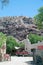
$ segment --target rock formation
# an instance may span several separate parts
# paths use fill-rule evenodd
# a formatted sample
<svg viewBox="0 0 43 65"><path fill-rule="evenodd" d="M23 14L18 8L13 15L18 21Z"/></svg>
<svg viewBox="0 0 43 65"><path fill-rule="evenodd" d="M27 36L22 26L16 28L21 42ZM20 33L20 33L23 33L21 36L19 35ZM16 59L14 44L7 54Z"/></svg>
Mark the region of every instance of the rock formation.
<svg viewBox="0 0 43 65"><path fill-rule="evenodd" d="M33 19L25 16L17 16L9 17L11 16L7 17L0 17L0 32L2 32L10 36L10 35L15 37L16 38L21 41L22 40L26 38L26 37L30 32L36 34L40 34L39 30L38 30L36 25L33 23Z"/></svg>

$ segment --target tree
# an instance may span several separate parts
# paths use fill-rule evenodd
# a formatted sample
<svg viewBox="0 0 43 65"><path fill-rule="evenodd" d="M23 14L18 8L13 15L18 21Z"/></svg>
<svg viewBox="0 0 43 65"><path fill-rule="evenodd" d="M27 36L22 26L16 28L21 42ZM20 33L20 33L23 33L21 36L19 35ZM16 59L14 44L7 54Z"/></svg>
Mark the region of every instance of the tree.
<svg viewBox="0 0 43 65"><path fill-rule="evenodd" d="M1 32L0 33L0 49L5 42L6 42L6 37L7 39L6 35Z"/></svg>
<svg viewBox="0 0 43 65"><path fill-rule="evenodd" d="M39 29L43 29L43 7L42 7L38 9L38 13L39 12L34 18L35 24L37 25Z"/></svg>
<svg viewBox="0 0 43 65"><path fill-rule="evenodd" d="M15 51L16 51L15 47L17 47L24 48L24 44L22 43L20 43L16 42L15 38L12 36L8 36L6 42L6 52L9 54L14 55ZM12 53L12 51L13 51L13 52Z"/></svg>
<svg viewBox="0 0 43 65"><path fill-rule="evenodd" d="M8 4L10 0L0 0L1 4L2 4L2 8Z"/></svg>
<svg viewBox="0 0 43 65"><path fill-rule="evenodd" d="M8 36L6 41L7 53L12 53L13 48L15 51L15 46L19 46L18 42L16 42L15 38L12 36Z"/></svg>
<svg viewBox="0 0 43 65"><path fill-rule="evenodd" d="M29 41L30 39L31 44L34 44L38 42L38 41L42 41L43 40L43 36L40 36L36 34L29 34L28 37Z"/></svg>
<svg viewBox="0 0 43 65"><path fill-rule="evenodd" d="M20 48L24 48L25 46L26 45L22 42L20 42L19 46Z"/></svg>

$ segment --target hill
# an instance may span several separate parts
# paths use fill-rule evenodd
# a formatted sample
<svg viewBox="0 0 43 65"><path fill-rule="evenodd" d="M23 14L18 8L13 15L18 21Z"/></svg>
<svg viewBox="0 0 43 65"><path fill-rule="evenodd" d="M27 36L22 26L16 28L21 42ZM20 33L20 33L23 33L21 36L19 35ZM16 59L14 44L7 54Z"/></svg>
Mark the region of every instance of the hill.
<svg viewBox="0 0 43 65"><path fill-rule="evenodd" d="M10 35L15 37L16 38L21 41L21 40L26 39L26 38L29 33L40 34L40 32L37 28L37 26L33 23L33 19L29 17L25 16L15 16L9 17L11 16L7 17L0 17L0 32L2 32L10 36Z"/></svg>

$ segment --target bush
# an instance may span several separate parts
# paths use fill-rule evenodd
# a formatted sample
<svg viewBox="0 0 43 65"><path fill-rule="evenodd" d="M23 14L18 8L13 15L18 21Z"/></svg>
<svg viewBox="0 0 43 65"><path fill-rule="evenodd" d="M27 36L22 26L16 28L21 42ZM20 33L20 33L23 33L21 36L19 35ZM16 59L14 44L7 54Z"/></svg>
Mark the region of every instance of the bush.
<svg viewBox="0 0 43 65"><path fill-rule="evenodd" d="M15 47L17 47L24 48L24 44L22 42L20 43L16 42L15 38L12 36L8 36L6 42L6 52L9 54L14 55L16 51Z"/></svg>
<svg viewBox="0 0 43 65"><path fill-rule="evenodd" d="M28 37L29 41L30 39L31 44L37 43L38 41L42 41L43 40L43 36L40 36L36 34L29 34Z"/></svg>
<svg viewBox="0 0 43 65"><path fill-rule="evenodd" d="M6 37L7 39L6 35L1 32L0 33L0 49L5 42L6 42Z"/></svg>
<svg viewBox="0 0 43 65"><path fill-rule="evenodd" d="M12 50L15 50L15 46L17 46L18 48L19 45L16 41L14 37L12 36L8 36L6 42L7 50L6 48L7 53L10 53L8 54L12 53Z"/></svg>
<svg viewBox="0 0 43 65"><path fill-rule="evenodd" d="M25 46L24 43L20 42L22 43L19 43L19 47L22 48L26 47Z"/></svg>

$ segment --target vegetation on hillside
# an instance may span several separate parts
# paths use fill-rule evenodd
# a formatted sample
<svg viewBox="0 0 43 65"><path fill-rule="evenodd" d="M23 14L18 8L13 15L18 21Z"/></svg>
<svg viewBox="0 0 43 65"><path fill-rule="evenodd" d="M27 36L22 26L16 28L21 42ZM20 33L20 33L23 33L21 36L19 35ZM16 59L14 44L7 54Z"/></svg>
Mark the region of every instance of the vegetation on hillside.
<svg viewBox="0 0 43 65"><path fill-rule="evenodd" d="M38 42L38 41L42 41L43 40L43 36L40 36L36 34L29 34L28 37L29 41L30 39L31 44L34 44Z"/></svg>

